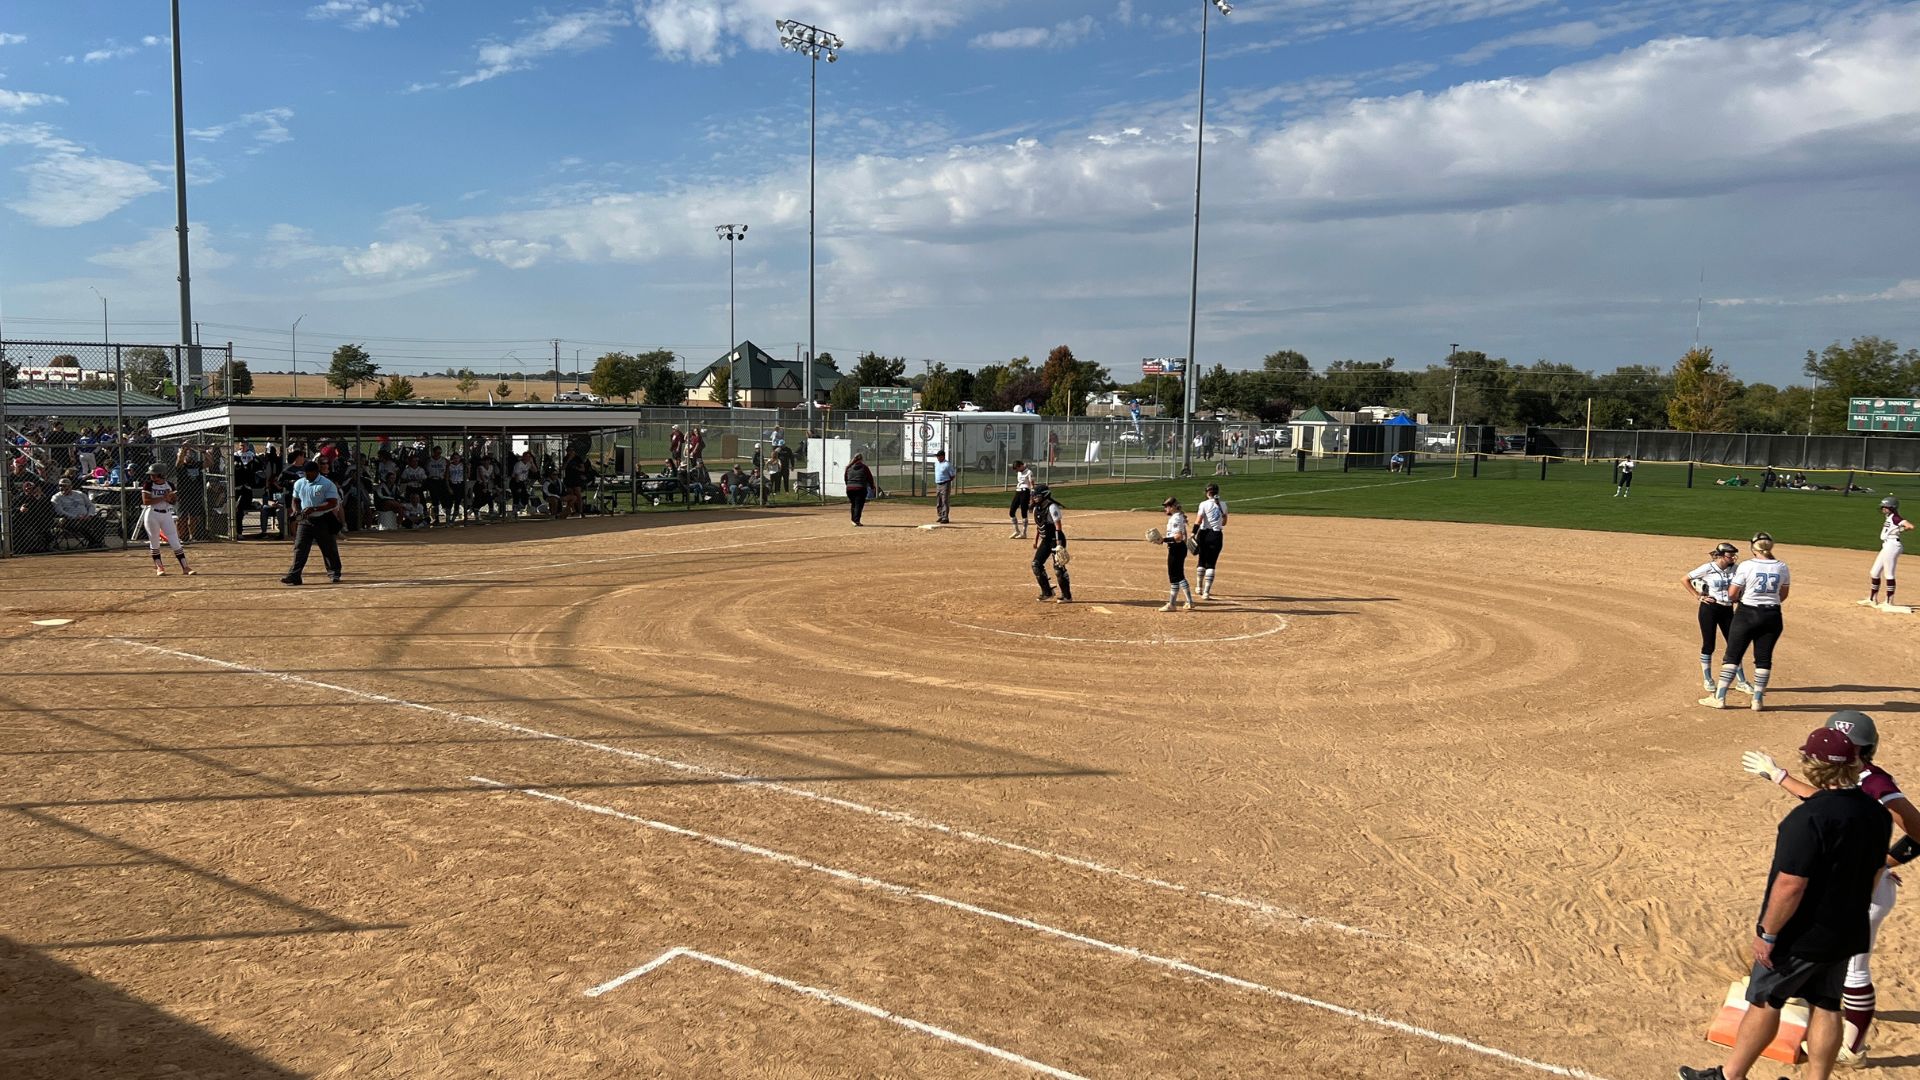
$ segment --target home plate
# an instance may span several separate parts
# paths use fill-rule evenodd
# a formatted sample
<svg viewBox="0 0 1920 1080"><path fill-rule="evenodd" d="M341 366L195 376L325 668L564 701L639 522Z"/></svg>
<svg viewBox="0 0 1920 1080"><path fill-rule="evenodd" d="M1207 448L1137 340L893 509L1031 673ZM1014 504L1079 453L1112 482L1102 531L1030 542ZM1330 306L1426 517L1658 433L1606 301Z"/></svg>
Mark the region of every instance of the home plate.
<svg viewBox="0 0 1920 1080"><path fill-rule="evenodd" d="M71 624L74 621L70 619L45 619L41 620L33 620L32 625L44 627L57 627Z"/></svg>

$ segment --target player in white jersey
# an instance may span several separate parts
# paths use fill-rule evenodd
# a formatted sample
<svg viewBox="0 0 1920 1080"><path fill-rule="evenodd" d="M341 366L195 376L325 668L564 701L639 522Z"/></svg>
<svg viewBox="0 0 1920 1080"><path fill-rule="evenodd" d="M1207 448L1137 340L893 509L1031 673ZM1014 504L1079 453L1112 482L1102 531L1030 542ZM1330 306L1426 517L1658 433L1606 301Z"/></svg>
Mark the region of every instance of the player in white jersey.
<svg viewBox="0 0 1920 1080"><path fill-rule="evenodd" d="M1889 869L1912 861L1920 852L1920 809L1902 792L1893 777L1873 761L1878 741L1876 724L1870 716L1852 709L1834 713L1824 726L1844 733L1855 745L1862 764L1858 788L1888 810L1904 835L1893 846L1887 859ZM1865 1063L1866 1037L1878 1005L1872 981L1871 952L1882 924L1895 905L1899 880L1891 872L1882 872L1876 880L1868 912L1870 932L1868 951L1850 957L1842 995L1843 1040L1839 1055L1839 1062L1853 1067ZM1778 766L1770 756L1760 751L1747 751L1741 761L1746 771L1771 780L1802 799L1813 796L1815 789Z"/></svg>
<svg viewBox="0 0 1920 1080"><path fill-rule="evenodd" d="M1730 543L1721 543L1711 551L1709 561L1690 572L1683 578L1683 585L1697 601L1698 619L1701 641L1699 660L1705 689L1711 694L1716 688L1713 661L1717 638L1728 636L1734 612L1730 591L1738 549ZM1750 694L1752 690L1743 670L1736 669L1733 689Z"/></svg>
<svg viewBox="0 0 1920 1080"><path fill-rule="evenodd" d="M161 553L162 541L170 547L183 573L189 576L196 574L188 564L174 515L179 493L165 478L159 466L155 465L140 490L142 506L141 524L147 535L149 549L157 577L166 575Z"/></svg>
<svg viewBox="0 0 1920 1080"><path fill-rule="evenodd" d="M1913 528L1913 524L1900 515L1898 498L1888 497L1879 502L1883 519L1880 535L1881 547L1870 570L1870 590L1868 598L1858 601L1862 606L1879 607L1886 611L1902 610L1895 605L1895 579L1897 563L1903 549L1901 534ZM1885 584L1885 601L1880 603L1880 592L1883 580Z"/></svg>
<svg viewBox="0 0 1920 1080"><path fill-rule="evenodd" d="M1786 563L1773 557L1773 538L1764 531L1755 535L1751 542L1754 557L1738 565L1729 587L1729 597L1737 604L1728 634L1727 644L1714 693L1700 700L1700 704L1717 709L1725 707L1724 700L1749 645L1754 649L1755 665L1750 709L1761 712L1771 672L1774 648L1783 631L1781 607L1788 597L1792 580Z"/></svg>
<svg viewBox="0 0 1920 1080"><path fill-rule="evenodd" d="M1009 508L1011 529L1010 538L1026 538L1032 511L1033 492L1036 485L1035 472L1023 460L1015 460L1013 464L1015 489Z"/></svg>
<svg viewBox="0 0 1920 1080"><path fill-rule="evenodd" d="M1188 551L1188 522L1177 499L1170 497L1163 501L1163 509L1169 514L1161 540L1166 548L1169 585L1169 599L1160 611L1173 612L1185 593L1184 610L1192 611L1194 605L1191 587L1186 579L1185 568Z"/></svg>
<svg viewBox="0 0 1920 1080"><path fill-rule="evenodd" d="M1615 497L1629 497L1636 465L1632 456L1628 455L1616 464L1616 488Z"/></svg>
<svg viewBox="0 0 1920 1080"><path fill-rule="evenodd" d="M1198 545L1196 574L1200 587L1199 597L1203 600L1211 600L1217 562L1223 546L1228 511L1224 500L1220 498L1218 485L1210 483L1205 488L1207 497L1197 508L1194 523L1194 534Z"/></svg>

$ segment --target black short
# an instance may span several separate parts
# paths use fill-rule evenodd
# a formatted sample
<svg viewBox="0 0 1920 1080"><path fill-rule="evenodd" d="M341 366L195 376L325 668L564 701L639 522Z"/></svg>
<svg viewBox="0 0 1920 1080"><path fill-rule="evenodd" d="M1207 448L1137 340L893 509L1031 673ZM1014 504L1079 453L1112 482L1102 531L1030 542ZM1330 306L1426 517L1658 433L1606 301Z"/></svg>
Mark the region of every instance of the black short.
<svg viewBox="0 0 1920 1080"><path fill-rule="evenodd" d="M1030 517L1031 495L1031 490L1021 489L1014 492L1009 508L1009 517Z"/></svg>
<svg viewBox="0 0 1920 1080"><path fill-rule="evenodd" d="M1701 638L1701 654L1710 655L1714 652L1720 638L1728 636L1734 611L1733 606L1714 603L1698 603L1698 621Z"/></svg>
<svg viewBox="0 0 1920 1080"><path fill-rule="evenodd" d="M1813 1007L1830 1011L1840 1011L1849 959L1817 961L1794 957L1784 957L1776 954L1771 969L1755 962L1750 975L1746 999L1751 1004L1780 1009L1789 998L1805 998Z"/></svg>
<svg viewBox="0 0 1920 1080"><path fill-rule="evenodd" d="M1186 562L1188 551L1185 541L1166 541L1168 579L1170 584L1184 582Z"/></svg>

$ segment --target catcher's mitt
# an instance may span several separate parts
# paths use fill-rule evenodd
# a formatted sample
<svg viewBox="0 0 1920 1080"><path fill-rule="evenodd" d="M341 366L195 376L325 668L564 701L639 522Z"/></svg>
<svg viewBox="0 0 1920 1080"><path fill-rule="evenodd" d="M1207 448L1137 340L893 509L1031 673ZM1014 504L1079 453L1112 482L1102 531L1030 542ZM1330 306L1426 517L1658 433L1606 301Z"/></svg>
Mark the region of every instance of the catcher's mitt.
<svg viewBox="0 0 1920 1080"><path fill-rule="evenodd" d="M1069 565L1070 555L1068 550L1064 548L1058 548L1052 553L1052 557L1056 570L1063 570Z"/></svg>
<svg viewBox="0 0 1920 1080"><path fill-rule="evenodd" d="M1163 536L1160 530L1156 528L1150 528L1146 530L1145 539L1151 544L1160 544L1163 540Z"/></svg>
<svg viewBox="0 0 1920 1080"><path fill-rule="evenodd" d="M1190 554L1198 554L1199 550L1199 544L1196 535L1190 532L1187 537L1186 542L1186 546Z"/></svg>

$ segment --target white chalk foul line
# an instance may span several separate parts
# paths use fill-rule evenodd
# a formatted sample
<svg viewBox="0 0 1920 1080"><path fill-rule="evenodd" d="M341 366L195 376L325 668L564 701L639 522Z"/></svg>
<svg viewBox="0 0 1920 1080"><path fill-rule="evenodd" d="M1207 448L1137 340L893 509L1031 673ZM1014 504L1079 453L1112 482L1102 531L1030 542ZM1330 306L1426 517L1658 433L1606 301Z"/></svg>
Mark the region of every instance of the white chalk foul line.
<svg viewBox="0 0 1920 1080"><path fill-rule="evenodd" d="M1291 497L1309 497L1317 495L1351 491L1374 490L1453 479L1452 477L1430 477L1414 480L1393 481L1378 483L1352 485L1330 488L1321 488L1303 491L1286 492L1232 499L1229 503L1241 503ZM1129 508L1129 512L1141 512L1161 509L1158 507Z"/></svg>
<svg viewBox="0 0 1920 1080"><path fill-rule="evenodd" d="M1333 1003L1123 945L851 871L816 863L801 857L744 842L634 815L603 805L589 803L537 789L518 787L482 776L468 776L473 781L736 852L831 877L845 883L991 920L1200 979L1334 1014L1361 1023L1479 1054L1499 1061L1551 1075L1587 1080L1603 1080L1587 1070L1539 1061L1462 1037L1420 1026L1369 1011ZM638 969L622 979L645 973Z"/></svg>
<svg viewBox="0 0 1920 1080"><path fill-rule="evenodd" d="M277 672L125 638L114 638L114 642L171 658L193 661L289 684L329 691L388 706L412 710L456 721L541 739L645 763L689 775L701 776L803 799L960 840L1065 865L1136 884L1177 893L1295 923L1302 927L1373 939L1387 939L1387 935L1286 909L1266 901L1205 889L1135 873L1089 859L1028 846L901 811L864 804L798 786L555 733L492 718L465 713L283 672Z"/></svg>
<svg viewBox="0 0 1920 1080"><path fill-rule="evenodd" d="M448 581L463 581L471 578L548 569L584 566L648 559L675 555L696 554L773 544L783 544L803 540L818 539L837 534L814 534L805 536L746 541L730 544L645 552L588 559L509 567L451 575L432 576L393 581L384 581L346 584L345 588L403 588Z"/></svg>
<svg viewBox="0 0 1920 1080"><path fill-rule="evenodd" d="M679 946L615 979L585 991L587 997L599 997L678 958L694 960L826 1003L851 1010L950 1043L964 1047L1060 1080L1086 1080L1081 1076L978 1041L950 1030L897 1014L890 1011L819 988L803 984L721 957Z"/></svg>

